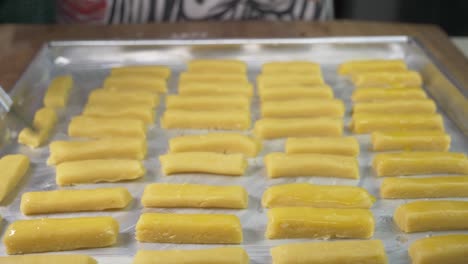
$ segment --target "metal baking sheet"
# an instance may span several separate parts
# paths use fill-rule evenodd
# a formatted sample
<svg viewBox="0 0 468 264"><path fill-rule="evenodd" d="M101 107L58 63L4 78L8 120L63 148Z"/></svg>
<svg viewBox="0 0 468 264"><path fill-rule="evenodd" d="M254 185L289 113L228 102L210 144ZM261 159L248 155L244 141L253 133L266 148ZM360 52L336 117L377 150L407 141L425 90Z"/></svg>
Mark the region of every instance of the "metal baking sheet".
<svg viewBox="0 0 468 264"><path fill-rule="evenodd" d="M262 63L281 60L310 60L322 64L325 80L333 89L337 98L344 100L347 108L345 123L350 122L352 84L348 80L337 75L336 68L342 62L353 59L380 58L389 59L404 58L411 68L420 71L423 75L427 89L436 101L441 112L444 116L446 131L452 135L451 151L468 152L467 128L468 114L459 102L465 92L455 84L447 73L418 42L409 37L361 37L298 39L249 39L215 40L78 41L49 43L43 47L11 92L26 116L30 117L40 107L47 84L55 76L61 74L72 74L75 82L69 105L60 115L60 120L52 140L68 139L66 131L71 117L80 114L90 91L100 86L111 67L136 64L161 64L170 66L174 72L169 82L170 94L177 93L177 78L189 60L200 58L227 58L243 60L248 63L250 79L253 83ZM57 189L54 168L46 165L49 153L48 146L33 150L12 142L4 146L0 151L2 155L12 153L23 153L31 158L32 168L20 185L0 207L0 213L4 218L1 229L3 233L7 225L16 220L44 217L66 217L108 215L116 218L120 224L120 234L118 244L108 248L73 251L93 256L101 263L131 263L133 255L140 249L191 249L213 247L217 245L188 245L137 243L135 239L135 225L141 213L146 212L209 213L224 213L235 214L241 219L244 235L244 241L241 246L247 250L252 263L271 263L269 248L282 244L315 240L304 239L266 240L264 236L266 225L266 210L262 208L260 202L263 191L269 186L283 183L300 182L312 182L316 184L342 184L363 186L377 198L381 180L375 176L370 167L373 153L369 152L369 135L356 136L361 144L360 166L361 178L357 180L315 177L303 177L283 179L267 179L262 161L265 154L274 151L283 151L284 140L265 141L263 150L258 157L250 159L247 174L241 177L230 177L210 175L181 175L166 177L160 172L159 155L166 152L169 138L184 134L202 133L207 131L167 130L160 129L159 118L164 110L164 102L157 110L158 122L148 130L149 153L144 162L148 172L143 179L131 182L94 184L74 186L69 189L81 189L99 187L123 186L129 189L135 199L127 210L102 212L63 214L29 217L23 216L19 211L21 193L32 191ZM249 207L245 210L169 209L143 209L139 202L145 186L154 182L200 183L222 185L242 185L249 191ZM393 210L408 200L383 200L379 199L372 209L376 222L374 238L383 240L391 264L408 264L407 248L416 239L437 234L444 234L449 232L406 234L399 231L392 220ZM252 120L259 119L259 105L256 99L252 103ZM21 128L16 122L9 120L9 126L14 132ZM0 248L0 255L6 255L3 244Z"/></svg>

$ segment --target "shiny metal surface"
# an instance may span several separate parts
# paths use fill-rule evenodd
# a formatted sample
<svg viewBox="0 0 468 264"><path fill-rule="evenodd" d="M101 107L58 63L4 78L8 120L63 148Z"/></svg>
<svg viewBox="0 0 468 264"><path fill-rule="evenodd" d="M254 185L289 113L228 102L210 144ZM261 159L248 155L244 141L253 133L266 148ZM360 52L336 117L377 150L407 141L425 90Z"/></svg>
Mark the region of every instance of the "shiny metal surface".
<svg viewBox="0 0 468 264"><path fill-rule="evenodd" d="M277 60L309 60L322 63L325 80L333 89L337 98L344 100L347 108L345 123L350 121L352 85L348 80L335 74L338 64L351 59L382 58L404 58L412 69L419 70L423 75L427 89L444 114L446 130L453 136L451 151L464 152L468 150L467 128L468 120L466 99L459 88L447 74L417 42L406 36L395 37L371 37L296 39L259 39L163 41L154 40L140 41L88 41L52 42L44 47L18 82L11 94L26 116L32 116L36 110L42 106L42 99L48 82L56 75L67 73L72 74L75 81L69 106L59 113L60 121L52 140L68 139L66 131L70 119L81 112L90 91L99 87L111 68L115 66L135 64L168 64L173 70L173 75L169 81L169 93L176 94L178 73L185 70L186 61L197 58L228 58L244 60L249 64L249 78L253 83L262 63ZM169 138L179 135L205 132L181 130L166 131L159 128L159 118L164 110L164 102L157 111L157 122L148 131L149 152L145 164L148 172L143 179L131 182L73 186L69 189L114 186L126 186L136 199L125 211L118 211L48 215L47 217L59 217L109 215L115 217L120 222L120 240L116 246L108 248L73 251L92 255L102 263L129 263L138 249L190 249L212 247L205 245L139 244L134 238L135 225L141 212L216 213L231 213L240 217L244 231L244 247L250 255L251 263L271 263L269 250L272 246L301 241L313 241L308 239L280 240L265 240L264 235L266 224L266 210L262 208L260 202L263 191L270 185L295 182L312 182L316 184L345 184L362 186L378 198L380 181L370 169L373 153L369 151L370 138L367 134L357 136L361 146L360 165L361 179L357 180L311 177L267 180L262 160L264 155L273 151L283 151L284 140L265 141L263 150L258 157L249 160L249 168L246 175L241 177L232 177L192 174L167 177L161 174L158 156L166 152ZM201 183L223 185L243 185L249 193L249 207L245 210L166 209L143 209L140 200L145 185L154 182ZM12 142L0 150L2 154L11 153L23 153L29 156L33 164L28 176L19 184L19 188L0 207L0 215L4 216L3 226L17 219L29 219L19 212L21 194L28 191L57 189L54 168L45 165L49 154L47 146L33 150ZM391 219L394 209L406 200L379 200L372 209L376 220L375 239L383 239L391 264L408 264L409 260L406 251L409 244L415 240L436 233L428 232L413 234L405 234L399 231ZM255 121L259 116L258 100L254 99L252 106L252 117ZM22 125L12 122L7 125L14 131L19 131ZM0 249L0 255L6 255L3 245ZM445 91L447 85L450 90L449 96ZM437 232L444 235L451 232Z"/></svg>

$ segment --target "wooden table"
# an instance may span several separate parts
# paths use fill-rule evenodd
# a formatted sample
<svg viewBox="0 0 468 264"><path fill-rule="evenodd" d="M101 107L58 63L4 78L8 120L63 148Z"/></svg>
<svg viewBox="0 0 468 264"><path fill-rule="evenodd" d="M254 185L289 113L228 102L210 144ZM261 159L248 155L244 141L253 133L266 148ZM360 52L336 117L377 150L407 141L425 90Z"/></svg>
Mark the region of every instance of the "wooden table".
<svg viewBox="0 0 468 264"><path fill-rule="evenodd" d="M321 23L299 22L209 22L166 24L123 25L113 26L71 25L0 25L0 82L6 89L10 89L43 43L53 40L82 40L105 39L167 39L190 38L263 38L349 36L403 35L409 35L417 38L428 47L437 58L452 72L454 77L468 90L468 61L449 39L447 35L439 27L431 25L403 24L367 22L335 21Z"/></svg>

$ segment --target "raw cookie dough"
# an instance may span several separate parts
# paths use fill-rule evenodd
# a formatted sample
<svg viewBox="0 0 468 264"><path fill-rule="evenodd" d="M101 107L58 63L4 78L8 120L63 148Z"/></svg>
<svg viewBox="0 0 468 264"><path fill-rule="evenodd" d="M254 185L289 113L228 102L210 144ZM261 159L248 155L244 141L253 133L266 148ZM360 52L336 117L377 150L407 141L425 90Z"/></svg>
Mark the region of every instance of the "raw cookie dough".
<svg viewBox="0 0 468 264"><path fill-rule="evenodd" d="M407 70L407 66L404 60L396 59L392 60L380 59L373 59L369 60L353 60L345 62L340 65L337 72L341 75L349 75L357 73L366 72L380 72L385 71L392 72L405 71Z"/></svg>
<svg viewBox="0 0 468 264"><path fill-rule="evenodd" d="M50 83L46 92L43 102L45 107L58 108L65 107L68 101L70 92L72 88L73 84L73 80L71 75L65 75L59 76L54 78Z"/></svg>
<svg viewBox="0 0 468 264"><path fill-rule="evenodd" d="M313 87L297 86L277 87L279 88L259 90L259 95L261 102L276 101L290 100L299 99L332 99L334 95L332 88L326 85Z"/></svg>
<svg viewBox="0 0 468 264"><path fill-rule="evenodd" d="M168 95L166 98L166 109L193 110L197 111L198 110L210 110L214 111L221 110L250 110L250 99L246 97L235 97L231 95L223 96L197 96L175 95Z"/></svg>
<svg viewBox="0 0 468 264"><path fill-rule="evenodd" d="M251 98L253 95L253 86L249 83L224 83L221 85L217 83L191 82L189 83L183 83L179 84L178 89L179 95L190 96L227 96L246 97Z"/></svg>
<svg viewBox="0 0 468 264"><path fill-rule="evenodd" d="M154 93L141 91L114 91L107 89L97 89L92 91L88 97L87 105L115 105L123 107L129 105L127 106L139 105L154 108L158 106L160 100L159 95Z"/></svg>
<svg viewBox="0 0 468 264"><path fill-rule="evenodd" d="M115 188L102 188L82 190L59 190L49 191L27 192L22 195L21 204L21 212L25 215L59 213L89 211L101 211L109 209L121 209L127 207L131 201L132 197L127 189L119 187Z"/></svg>
<svg viewBox="0 0 468 264"><path fill-rule="evenodd" d="M424 198L433 198L456 197L468 197L468 176L442 176L438 177L410 178L398 178L394 177L390 178L385 178L382 182L380 192L381 197L385 199L401 199Z"/></svg>
<svg viewBox="0 0 468 264"><path fill-rule="evenodd" d="M104 80L103 87L107 89L118 91L143 91L155 93L167 93L167 85L165 79L157 76L149 76L141 77L143 76L121 75L111 75Z"/></svg>
<svg viewBox="0 0 468 264"><path fill-rule="evenodd" d="M414 100L410 99L402 100L383 101L371 102L359 102L353 105L353 114L366 113L380 113L384 114L388 113L397 114L434 114L436 111L436 105L433 100L427 99L420 99Z"/></svg>
<svg viewBox="0 0 468 264"><path fill-rule="evenodd" d="M378 131L405 130L431 130L444 131L444 127L443 118L438 114L383 114L361 113L359 114L353 114L350 126L353 133L363 134Z"/></svg>
<svg viewBox="0 0 468 264"><path fill-rule="evenodd" d="M186 152L213 152L229 154L236 153L241 153L248 157L256 157L262 146L260 141L254 138L242 134L228 133L207 133L209 134L193 135L186 135L173 138L169 140L169 149L171 153Z"/></svg>
<svg viewBox="0 0 468 264"><path fill-rule="evenodd" d="M70 264L97 264L97 261L93 258L89 256L85 255L80 255L76 254L70 255L51 255L34 255L12 256L6 256L4 257L0 256L0 264L59 264L63 263Z"/></svg>
<svg viewBox="0 0 468 264"><path fill-rule="evenodd" d="M451 201L447 200L439 201L435 200L429 201L422 201L424 200L407 203L400 206L396 209L393 218L395 223L403 232L407 233L431 231L465 230L468 230L468 209L468 201Z"/></svg>
<svg viewBox="0 0 468 264"><path fill-rule="evenodd" d="M244 175L248 165L245 157L241 154L223 154L207 152L183 152L179 153L169 153L164 155L160 155L159 158L162 169L165 175L184 173L203 173L236 176Z"/></svg>
<svg viewBox="0 0 468 264"><path fill-rule="evenodd" d="M47 218L28 220L18 220L9 225L3 238L3 242L6 248L7 254L20 254L59 251L72 250L86 248L95 248L106 247L116 244L119 230L119 224L113 217L79 217L77 218Z"/></svg>
<svg viewBox="0 0 468 264"><path fill-rule="evenodd" d="M140 75L144 74L146 75L159 77L164 79L168 79L169 78L171 74L171 70L169 67L160 65L132 65L130 66L126 66L111 68L110 72L112 76L113 75Z"/></svg>
<svg viewBox="0 0 468 264"><path fill-rule="evenodd" d="M389 88L385 89L379 88L359 88L354 90L352 94L351 98L353 102L378 101L403 100L409 100L426 99L427 95L423 89L417 87L415 88Z"/></svg>
<svg viewBox="0 0 468 264"><path fill-rule="evenodd" d="M273 74L271 75L280 74L292 74L292 73L296 74L317 75L321 75L321 69L319 64L314 62L306 61L276 61L272 62L268 62L263 64L261 69L261 73L266 75Z"/></svg>
<svg viewBox="0 0 468 264"><path fill-rule="evenodd" d="M341 136L343 133L343 122L341 119L329 118L290 118L286 119L278 118L264 118L256 121L254 128L255 135L261 139L271 139L291 137L302 137L325 136Z"/></svg>
<svg viewBox="0 0 468 264"><path fill-rule="evenodd" d="M163 243L192 244L241 244L243 239L241 223L238 217L234 215L224 214L180 214L158 213L143 213L140 217L136 226L136 239L140 242Z"/></svg>
<svg viewBox="0 0 468 264"><path fill-rule="evenodd" d="M372 166L378 176L398 176L424 174L468 174L468 159L464 153L444 152L399 152L397 153L380 153L375 155Z"/></svg>
<svg viewBox="0 0 468 264"><path fill-rule="evenodd" d="M189 250L139 250L134 259L133 264L162 264L160 263L169 264L201 264L199 263L208 264L249 264L249 257L244 249L239 247L220 247L216 248L203 249Z"/></svg>
<svg viewBox="0 0 468 264"><path fill-rule="evenodd" d="M262 118L302 118L325 117L343 118L345 111L345 107L343 101L336 99L297 99L293 100L262 102L260 108Z"/></svg>
<svg viewBox="0 0 468 264"><path fill-rule="evenodd" d="M465 264L468 258L468 235L443 235L441 236L433 236L420 239L411 244L408 251L412 261L412 264L437 264L441 263L450 264Z"/></svg>
<svg viewBox="0 0 468 264"><path fill-rule="evenodd" d="M248 192L241 186L218 186L210 185L188 184L154 183L146 186L141 200L143 207L170 208L223 208L242 209L247 208L248 202Z"/></svg>
<svg viewBox="0 0 468 264"><path fill-rule="evenodd" d="M308 137L306 138L287 138L285 145L285 149L286 153L290 154L297 153L308 153L329 154L349 156L358 156L360 151L359 147L359 143L355 137Z"/></svg>
<svg viewBox="0 0 468 264"><path fill-rule="evenodd" d="M353 84L357 87L416 87L421 86L423 82L421 76L418 72L414 71L400 71L398 72L373 72L357 73L352 75L352 80Z"/></svg>
<svg viewBox="0 0 468 264"><path fill-rule="evenodd" d="M30 162L28 157L24 155L18 154L10 155L3 156L0 160L0 169L1 173L0 180L1 178L0 191L0 201L1 203L10 192L11 192L24 176L28 170Z"/></svg>
<svg viewBox="0 0 468 264"><path fill-rule="evenodd" d="M376 131L371 134L372 150L375 151L395 151L393 150L408 151L423 150L430 151L448 151L450 146L451 140L450 135L442 131L426 130L413 130L409 131Z"/></svg>
<svg viewBox="0 0 468 264"><path fill-rule="evenodd" d="M314 242L286 244L274 247L271 250L273 264L350 264L354 263L365 264L388 264L388 260L383 243L379 240L350 240L348 241Z"/></svg>
<svg viewBox="0 0 468 264"><path fill-rule="evenodd" d="M268 178L288 177L311 176L332 177L356 179L359 179L359 165L357 159L354 157L342 156L325 154L305 153L295 154L275 153L271 153L265 156L264 161Z"/></svg>
<svg viewBox="0 0 468 264"><path fill-rule="evenodd" d="M282 184L269 187L263 194L262 199L262 205L267 208L282 207L292 207L296 206L301 207L332 208L357 208L370 209L376 200L373 196L368 193L366 189L354 186L324 185L318 185L306 183L292 183L290 184Z"/></svg>
<svg viewBox="0 0 468 264"><path fill-rule="evenodd" d="M237 110L209 111L199 111L179 110L169 109L164 112L161 121L161 126L166 129L212 129L235 130L246 130L250 128L251 122L250 111L245 110L241 111Z"/></svg>
<svg viewBox="0 0 468 264"><path fill-rule="evenodd" d="M105 105L87 104L83 110L82 115L86 117L114 118L119 118L140 120L147 124L153 124L155 120L156 110L150 107L143 105Z"/></svg>
<svg viewBox="0 0 468 264"><path fill-rule="evenodd" d="M247 65L244 61L229 59L197 59L188 62L187 66L189 72L210 73L234 73L245 74L247 71Z"/></svg>
<svg viewBox="0 0 468 264"><path fill-rule="evenodd" d="M344 209L322 208L298 207L280 207L269 209L267 213L268 221L265 237L269 239L300 238L356 238L367 239L372 237L374 233L374 219L371 211L364 209Z"/></svg>
<svg viewBox="0 0 468 264"><path fill-rule="evenodd" d="M68 129L68 135L71 137L96 138L125 137L146 138L146 126L144 122L138 119L118 118L106 118L83 116L77 116L71 119Z"/></svg>
<svg viewBox="0 0 468 264"><path fill-rule="evenodd" d="M83 141L54 141L49 146L50 154L46 164L51 165L56 165L64 162L71 161L97 159L129 159L142 160L146 157L147 151L147 144L145 139L131 138L104 138L100 139Z"/></svg>
<svg viewBox="0 0 468 264"><path fill-rule="evenodd" d="M18 142L29 147L34 148L38 147L45 143L49 138L51 133L55 127L58 120L57 114L56 114L54 109L45 107L40 109L35 113L34 117L33 124L35 131L34 131L27 127L21 130L20 134L18 136Z"/></svg>
<svg viewBox="0 0 468 264"><path fill-rule="evenodd" d="M110 182L114 182L126 180L133 180L142 177L145 173L145 169L141 161L131 160L110 159L106 160L88 160L64 162L56 166L56 183L60 186L64 186L85 183Z"/></svg>

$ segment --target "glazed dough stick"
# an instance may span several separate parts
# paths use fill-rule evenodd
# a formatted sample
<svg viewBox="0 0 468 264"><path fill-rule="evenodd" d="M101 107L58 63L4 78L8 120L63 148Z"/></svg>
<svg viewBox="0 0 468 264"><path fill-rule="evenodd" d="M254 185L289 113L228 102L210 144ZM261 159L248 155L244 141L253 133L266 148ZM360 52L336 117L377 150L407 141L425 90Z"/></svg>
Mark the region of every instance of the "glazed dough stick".
<svg viewBox="0 0 468 264"><path fill-rule="evenodd" d="M261 69L261 73L266 75L281 74L288 74L293 73L297 74L316 75L321 75L320 64L308 61L275 61L273 62L268 62L263 64Z"/></svg>
<svg viewBox="0 0 468 264"><path fill-rule="evenodd" d="M117 67L111 68L110 73L111 71L111 75L147 75L159 77L164 79L168 79L169 78L171 74L171 70L169 67L160 65L130 65L132 66L127 66Z"/></svg>
<svg viewBox="0 0 468 264"><path fill-rule="evenodd" d="M413 264L447 263L460 264L465 263L468 258L468 235L465 234L461 235L454 234L456 235L446 235L428 237L417 240L411 244L408 251Z"/></svg>
<svg viewBox="0 0 468 264"><path fill-rule="evenodd" d="M236 176L244 175L248 165L246 160L242 154L224 154L205 152L184 152L180 153L171 153L159 156L162 169L165 175L169 175L181 173L203 173Z"/></svg>
<svg viewBox="0 0 468 264"><path fill-rule="evenodd" d="M367 209L371 208L376 199L363 188L352 186L317 185L306 183L293 183L289 184L282 184L269 187L263 194L262 199L262 205L267 208L282 207L305 207L328 208L358 208Z"/></svg>
<svg viewBox="0 0 468 264"><path fill-rule="evenodd" d="M451 140L450 135L441 131L427 130L413 130L409 131L376 131L371 134L372 150L375 151L390 151L398 150L402 151L406 150L411 151L423 150L430 151L448 151L450 146Z"/></svg>
<svg viewBox="0 0 468 264"><path fill-rule="evenodd" d="M378 176L400 176L407 175L430 174L468 174L468 159L464 153L444 152L401 152L397 153L380 153L375 155L372 166Z"/></svg>
<svg viewBox="0 0 468 264"><path fill-rule="evenodd" d="M167 88L166 79L155 76L147 76L143 78L140 76L116 75L111 75L104 80L103 87L107 89L118 91L142 91L156 93L167 93Z"/></svg>
<svg viewBox="0 0 468 264"><path fill-rule="evenodd" d="M248 194L242 186L217 186L211 185L183 184L155 183L146 186L141 200L144 207L171 208L225 208L242 209L247 207L248 201Z"/></svg>
<svg viewBox="0 0 468 264"><path fill-rule="evenodd" d="M421 86L423 82L421 76L418 72L414 71L399 71L397 72L371 72L357 73L352 75L352 80L353 84L357 87L414 87Z"/></svg>
<svg viewBox="0 0 468 264"><path fill-rule="evenodd" d="M384 114L388 113L397 114L434 114L436 111L436 106L433 100L427 99L420 99L414 100L408 99L402 100L383 101L369 102L361 102L354 104L353 109L353 114L366 113L380 113Z"/></svg>
<svg viewBox="0 0 468 264"><path fill-rule="evenodd" d="M150 108L154 108L158 106L160 100L159 95L154 93L141 91L115 91L107 89L100 88L93 91L89 94L87 104L90 105L116 105L124 107L128 105L130 106L137 105L145 106Z"/></svg>
<svg viewBox="0 0 468 264"><path fill-rule="evenodd" d="M190 96L227 96L246 97L251 98L253 95L253 86L249 83L232 83L228 82L220 83L193 82L192 82L187 83L180 83L178 89L179 95Z"/></svg>
<svg viewBox="0 0 468 264"><path fill-rule="evenodd" d="M71 89L73 85L73 80L71 75L65 75L61 76L56 76L50 83L46 92L43 102L45 107L58 108L65 107L68 101Z"/></svg>
<svg viewBox="0 0 468 264"><path fill-rule="evenodd" d="M94 160L72 161L59 164L56 168L56 183L60 186L88 183L107 182L114 182L126 180L133 180L142 177L145 173L145 169L141 161L131 160L107 159L109 160Z"/></svg>
<svg viewBox="0 0 468 264"><path fill-rule="evenodd" d="M157 213L145 213L140 216L136 226L136 239L140 242L163 243L192 244L240 244L243 239L241 224L238 217L234 215L224 214L179 214Z"/></svg>
<svg viewBox="0 0 468 264"><path fill-rule="evenodd" d="M139 138L146 138L146 127L144 122L138 119L118 118L106 118L83 116L76 116L71 121L68 128L68 135L71 137L94 138L126 137Z"/></svg>
<svg viewBox="0 0 468 264"><path fill-rule="evenodd" d="M234 73L245 74L247 70L247 66L245 62L239 60L227 59L195 59L197 60L192 60L188 62L187 66L189 72L206 73L222 72L229 73Z"/></svg>
<svg viewBox="0 0 468 264"><path fill-rule="evenodd" d="M354 157L310 153L302 154L269 153L271 154L266 155L264 160L268 178L288 177L309 176L336 177L342 178L359 179L359 167L357 159Z"/></svg>
<svg viewBox="0 0 468 264"><path fill-rule="evenodd" d="M249 83L248 78L246 74L228 73L208 73L188 72L184 72L180 74L179 84L183 83L200 82L204 82L208 83L212 82L215 83L220 82L233 83Z"/></svg>
<svg viewBox="0 0 468 264"><path fill-rule="evenodd" d="M263 102L260 108L262 118L302 118L325 117L331 117L340 118L344 116L345 110L344 104L341 100L335 99L297 99L293 100Z"/></svg>
<svg viewBox="0 0 468 264"><path fill-rule="evenodd" d="M407 71L407 66L404 60L398 59L373 59L369 60L353 60L345 62L340 65L337 72L341 75L346 75L363 72L379 72L386 71L390 72Z"/></svg>
<svg viewBox="0 0 468 264"><path fill-rule="evenodd" d="M364 133L370 133L376 131L407 130L431 130L444 131L443 117L438 114L382 114L362 113L360 114L354 114L350 126L353 133L363 134Z"/></svg>
<svg viewBox="0 0 468 264"><path fill-rule="evenodd" d="M29 147L34 148L38 147L44 144L49 138L58 120L57 114L56 114L54 109L45 107L40 109L35 113L34 117L33 124L35 131L27 127L21 130L20 134L18 136L18 142Z"/></svg>
<svg viewBox="0 0 468 264"><path fill-rule="evenodd" d="M86 248L99 248L114 245L117 241L119 226L118 222L112 217L80 217L76 218L45 218L29 220L18 220L9 225L3 238L3 242L6 248L7 254L21 254L72 250Z"/></svg>
<svg viewBox="0 0 468 264"><path fill-rule="evenodd" d="M296 238L356 238L367 239L372 237L374 233L374 219L371 211L364 209L344 209L322 208L298 207L280 207L269 209L267 213L268 221L266 232L266 238L271 239Z"/></svg>
<svg viewBox="0 0 468 264"><path fill-rule="evenodd" d="M12 256L0 256L0 264L45 264L49 263L54 264L62 263L73 264L97 264L97 261L93 258L89 256L85 255L72 254L62 255L53 255L49 254L45 255L36 255L32 255Z"/></svg>
<svg viewBox="0 0 468 264"><path fill-rule="evenodd" d="M161 126L166 129L212 129L235 130L246 130L250 128L251 122L250 111L245 110L241 111L237 110L209 111L197 111L179 110L169 109L164 112L161 121Z"/></svg>
<svg viewBox="0 0 468 264"><path fill-rule="evenodd" d="M193 110L209 110L213 111L222 110L250 110L250 99L246 97L222 96L196 96L174 95L170 95L166 97L166 109Z"/></svg>
<svg viewBox="0 0 468 264"><path fill-rule="evenodd" d="M126 188L102 188L82 190L61 190L49 191L27 192L22 195L21 204L21 212L25 215L59 213L89 211L101 211L111 209L121 209L126 207L132 199L132 197Z"/></svg>
<svg viewBox="0 0 468 264"><path fill-rule="evenodd" d="M329 118L290 118L286 119L276 118L264 118L259 120L255 123L254 132L257 137L261 139L271 139L291 137L302 137L325 136L330 136L334 137L341 136L343 132L343 122L341 119Z"/></svg>
<svg viewBox="0 0 468 264"><path fill-rule="evenodd" d="M393 218L395 223L403 232L407 233L431 231L465 230L468 230L468 223L466 220L468 217L468 201L451 201L445 200L441 201L433 200L431 201L416 201L401 205L395 211Z"/></svg>
<svg viewBox="0 0 468 264"><path fill-rule="evenodd" d="M10 155L3 156L0 160L0 168L1 174L2 184L0 184L0 202L2 202L7 196L16 186L24 176L28 170L30 162L28 157L24 155L18 154Z"/></svg>
<svg viewBox="0 0 468 264"><path fill-rule="evenodd" d="M113 118L124 118L140 120L147 124L153 124L155 120L156 111L151 107L143 105L107 105L103 104L101 105L91 104L87 104L83 110L82 115L88 117Z"/></svg>
<svg viewBox="0 0 468 264"><path fill-rule="evenodd" d="M102 159L129 159L142 160L146 157L147 149L147 144L145 139L131 138L104 138L100 139L83 141L54 141L49 146L50 154L46 164L51 165L56 165L63 162L83 160Z"/></svg>
<svg viewBox="0 0 468 264"><path fill-rule="evenodd" d="M358 156L360 151L358 142L356 138L352 137L306 137L304 138L287 138L285 145L285 149L286 153L290 154L299 153L308 153L329 154L349 156Z"/></svg>
<svg viewBox="0 0 468 264"><path fill-rule="evenodd" d="M321 75L307 75L299 74L277 75L266 75L262 74L257 76L257 85L260 90L276 87L281 88L278 86L299 85L311 85L309 86L317 85L321 85L325 84L325 83Z"/></svg>
<svg viewBox="0 0 468 264"><path fill-rule="evenodd" d="M213 152L229 154L236 153L243 154L248 157L256 157L262 146L260 141L254 138L245 135L233 133L207 133L209 134L193 135L186 135L173 138L169 140L169 149L171 153L186 152Z"/></svg>
<svg viewBox="0 0 468 264"><path fill-rule="evenodd" d="M456 197L468 197L468 175L463 176L445 176L435 177L413 178L385 178L382 182L380 192L381 197L385 199L401 199L424 198L433 198Z"/></svg>
<svg viewBox="0 0 468 264"><path fill-rule="evenodd" d="M290 100L299 99L332 99L334 95L332 89L328 86L324 86L317 87L293 86L278 87L274 89L269 89L259 90L259 94L261 102L276 101Z"/></svg>
<svg viewBox="0 0 468 264"><path fill-rule="evenodd" d="M424 90L418 87L414 87L412 88L389 88L385 89L379 88L359 88L354 90L351 97L353 102L379 101L405 100L410 100L427 99L427 96Z"/></svg>
<svg viewBox="0 0 468 264"><path fill-rule="evenodd" d="M274 264L289 264L293 263L302 264L310 263L325 264L362 263L360 264L388 264L388 260L383 243L379 240L350 240L346 241L316 242L286 244L274 247L271 250L272 259Z"/></svg>
<svg viewBox="0 0 468 264"><path fill-rule="evenodd" d="M155 264L159 263L170 264L178 264L182 263L187 264L194 264L198 263L209 264L249 264L249 257L244 249L237 247L219 247L217 248L189 250L139 250L134 259L133 264Z"/></svg>

